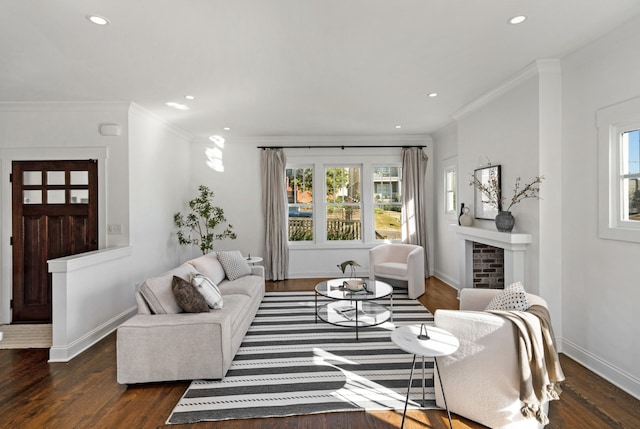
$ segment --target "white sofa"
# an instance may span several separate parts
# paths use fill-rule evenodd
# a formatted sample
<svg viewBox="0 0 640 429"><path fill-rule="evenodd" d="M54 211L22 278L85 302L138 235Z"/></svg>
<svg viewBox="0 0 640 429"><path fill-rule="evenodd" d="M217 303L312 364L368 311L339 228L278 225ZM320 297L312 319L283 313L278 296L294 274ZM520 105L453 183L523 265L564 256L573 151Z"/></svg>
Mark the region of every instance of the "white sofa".
<svg viewBox="0 0 640 429"><path fill-rule="evenodd" d="M408 244L381 244L369 250L369 278L374 280L378 277L397 280L407 281L408 294L411 299L416 299L425 292L425 275L424 250L421 246Z"/></svg>
<svg viewBox="0 0 640 429"><path fill-rule="evenodd" d="M443 382L447 403L451 412L492 428L538 428L542 427L535 418L525 418L520 411L522 404L520 400L519 372L517 348L517 334L511 322L505 318L483 311L494 296L503 290L465 288L460 291L460 310L436 310L434 317L434 325L450 332L460 340L460 347L457 352L449 356L438 358L439 371ZM444 408L444 402L437 373L434 379L437 405ZM547 307L546 301L541 297L528 293L527 298L530 305L541 305ZM548 401L543 408L546 414L548 408Z"/></svg>
<svg viewBox="0 0 640 429"><path fill-rule="evenodd" d="M157 277L146 280L135 294L139 313L121 325L117 330L117 381L122 384L180 380L209 379L223 379L257 311L265 292L264 266L250 266L251 274L230 281L214 252L189 261ZM218 285L223 298L223 307L203 313L183 313L173 295L171 285L174 275L189 281L195 272L202 273Z"/></svg>

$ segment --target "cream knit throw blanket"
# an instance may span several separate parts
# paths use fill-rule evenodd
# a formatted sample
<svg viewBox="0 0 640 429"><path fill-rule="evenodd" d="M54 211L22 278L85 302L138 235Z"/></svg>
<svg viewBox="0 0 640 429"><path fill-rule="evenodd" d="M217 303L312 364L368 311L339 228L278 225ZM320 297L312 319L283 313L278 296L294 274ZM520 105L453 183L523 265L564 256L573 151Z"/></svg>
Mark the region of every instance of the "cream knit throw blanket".
<svg viewBox="0 0 640 429"><path fill-rule="evenodd" d="M565 379L558 357L555 345L555 337L553 333L549 312L545 307L538 305L533 305L526 311L489 311L492 313L510 320L516 328L518 335L518 347L520 374L520 400L524 403L521 412L526 417L535 417L543 425L550 421L541 408L541 404L547 401L559 399L561 391L559 384Z"/></svg>

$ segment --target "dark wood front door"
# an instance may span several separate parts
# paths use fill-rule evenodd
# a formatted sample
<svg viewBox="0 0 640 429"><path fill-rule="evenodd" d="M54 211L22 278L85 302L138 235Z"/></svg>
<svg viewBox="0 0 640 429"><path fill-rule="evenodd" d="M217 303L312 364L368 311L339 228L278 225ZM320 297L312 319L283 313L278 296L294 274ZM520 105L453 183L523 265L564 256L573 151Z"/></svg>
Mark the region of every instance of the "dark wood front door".
<svg viewBox="0 0 640 429"><path fill-rule="evenodd" d="M12 166L12 230L13 280L12 323L46 323L51 321L51 299L52 293L51 276L48 272L47 260L81 253L97 249L97 162L93 160L69 161L13 161Z"/></svg>

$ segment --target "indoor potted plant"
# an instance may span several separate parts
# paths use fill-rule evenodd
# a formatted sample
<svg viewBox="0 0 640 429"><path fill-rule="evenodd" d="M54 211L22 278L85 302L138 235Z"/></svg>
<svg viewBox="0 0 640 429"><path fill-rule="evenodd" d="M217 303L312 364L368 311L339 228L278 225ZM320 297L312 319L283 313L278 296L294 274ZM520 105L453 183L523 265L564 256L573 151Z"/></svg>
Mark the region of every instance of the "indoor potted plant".
<svg viewBox="0 0 640 429"><path fill-rule="evenodd" d="M200 193L197 197L188 202L191 212L185 215L177 212L174 216L174 223L179 228L177 234L179 244L185 245L191 244L198 245L203 254L205 254L213 250L213 243L215 240L230 239L236 239L236 235L231 224L223 225L227 221L222 208L213 205L214 193L207 186L201 185L198 187ZM225 229L220 232L216 233L215 230L219 225Z"/></svg>

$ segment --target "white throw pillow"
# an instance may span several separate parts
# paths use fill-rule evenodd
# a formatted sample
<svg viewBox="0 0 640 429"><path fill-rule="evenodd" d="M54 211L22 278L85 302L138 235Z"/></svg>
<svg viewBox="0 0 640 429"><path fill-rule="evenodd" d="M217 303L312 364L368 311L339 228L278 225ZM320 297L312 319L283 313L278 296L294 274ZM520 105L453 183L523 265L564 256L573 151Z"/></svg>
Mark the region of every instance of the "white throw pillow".
<svg viewBox="0 0 640 429"><path fill-rule="evenodd" d="M493 298L485 309L485 311L497 310L510 311L508 310L525 311L530 307L525 289L519 281L508 286L500 293Z"/></svg>
<svg viewBox="0 0 640 429"><path fill-rule="evenodd" d="M198 273L193 275L191 283L196 289L205 299L209 307L213 309L219 309L223 307L223 298L221 294L219 289L216 284L203 274Z"/></svg>
<svg viewBox="0 0 640 429"><path fill-rule="evenodd" d="M228 279L232 281L238 278L251 274L251 268L246 260L242 255L240 251L222 251L217 253L217 257L222 265Z"/></svg>

